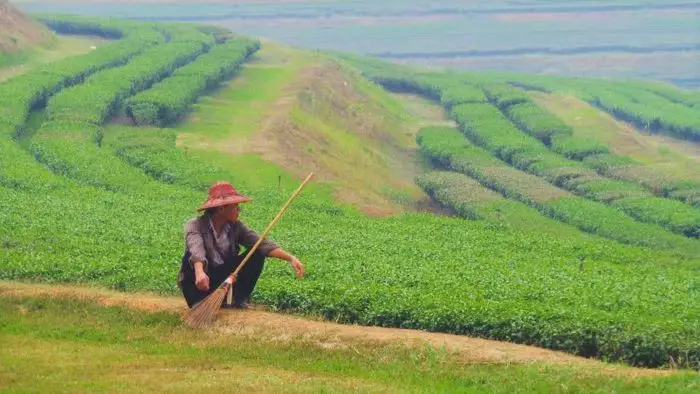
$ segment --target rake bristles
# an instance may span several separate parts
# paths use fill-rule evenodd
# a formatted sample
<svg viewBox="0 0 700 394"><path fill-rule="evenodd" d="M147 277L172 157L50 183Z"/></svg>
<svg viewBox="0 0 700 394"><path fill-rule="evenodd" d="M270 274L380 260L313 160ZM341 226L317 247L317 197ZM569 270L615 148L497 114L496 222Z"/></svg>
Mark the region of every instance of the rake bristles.
<svg viewBox="0 0 700 394"><path fill-rule="evenodd" d="M187 311L184 320L187 325L193 328L200 328L209 327L214 321L228 290L231 286L230 278L222 283L222 285L197 304Z"/></svg>

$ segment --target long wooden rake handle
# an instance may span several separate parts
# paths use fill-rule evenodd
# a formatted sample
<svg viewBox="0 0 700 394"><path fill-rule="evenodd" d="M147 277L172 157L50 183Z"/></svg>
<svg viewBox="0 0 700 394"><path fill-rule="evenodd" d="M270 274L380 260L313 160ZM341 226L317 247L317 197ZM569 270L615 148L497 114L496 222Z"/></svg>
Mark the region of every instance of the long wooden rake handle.
<svg viewBox="0 0 700 394"><path fill-rule="evenodd" d="M225 286L231 286L234 278L237 278L238 273L245 265L252 256L260 244L267 236L270 231L279 220L295 198L297 197L304 187L311 179L313 175L312 171L291 196L265 230L260 236L257 242L253 246L236 270L221 284ZM228 296L230 301L232 294L229 287L229 291Z"/></svg>

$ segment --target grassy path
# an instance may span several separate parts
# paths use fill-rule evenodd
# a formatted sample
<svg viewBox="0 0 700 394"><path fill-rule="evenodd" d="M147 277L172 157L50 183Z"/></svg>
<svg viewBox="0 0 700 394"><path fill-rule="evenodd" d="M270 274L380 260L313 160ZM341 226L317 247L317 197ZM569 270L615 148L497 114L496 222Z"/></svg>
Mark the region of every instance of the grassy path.
<svg viewBox="0 0 700 394"><path fill-rule="evenodd" d="M180 299L141 294L126 294L96 289L0 282L0 345L5 350L0 356L0 389L16 392L47 390L54 392L85 392L97 390L108 392L193 392L235 388L260 392L436 392L662 392L692 392L700 383L697 373L645 370L609 365L548 351L509 344L459 337L464 343L475 342L468 348L440 347L443 335L411 331L334 325L255 310L227 312L211 330L195 331L182 326L177 314L183 305ZM424 340L431 337L438 338L429 347ZM406 341L413 335L416 342ZM485 344L484 351L476 351Z"/></svg>
<svg viewBox="0 0 700 394"><path fill-rule="evenodd" d="M316 179L333 188L335 200L355 206L372 215L388 215L425 206L427 197L414 183L414 176L421 172L421 163L416 162L415 133L427 115L407 106L407 101L392 95L369 83L332 60L319 54L291 49L278 44L265 42L262 48L236 78L210 96L202 98L186 121L175 127L178 147L219 155L228 167L255 169L254 177L284 171L301 179L314 170ZM276 176L268 182L276 183Z"/></svg>

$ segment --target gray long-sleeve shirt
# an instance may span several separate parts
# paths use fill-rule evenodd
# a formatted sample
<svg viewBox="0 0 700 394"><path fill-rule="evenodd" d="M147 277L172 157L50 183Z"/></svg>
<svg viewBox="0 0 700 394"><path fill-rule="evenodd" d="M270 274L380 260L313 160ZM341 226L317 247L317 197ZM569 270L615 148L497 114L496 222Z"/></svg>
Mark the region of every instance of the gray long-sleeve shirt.
<svg viewBox="0 0 700 394"><path fill-rule="evenodd" d="M259 235L254 231L248 228L243 222L239 221L228 223L222 228L226 235L220 234L218 242L208 215L204 214L200 216L189 219L184 226L185 252L190 251L189 265L200 260L204 265L205 273L210 265L221 265L230 254L238 255L241 245L250 250L259 239ZM279 247L276 243L268 239L264 239L259 245L257 250L264 255L268 255L273 250ZM179 271L178 285L184 280L184 266ZM219 248L223 254L219 253Z"/></svg>

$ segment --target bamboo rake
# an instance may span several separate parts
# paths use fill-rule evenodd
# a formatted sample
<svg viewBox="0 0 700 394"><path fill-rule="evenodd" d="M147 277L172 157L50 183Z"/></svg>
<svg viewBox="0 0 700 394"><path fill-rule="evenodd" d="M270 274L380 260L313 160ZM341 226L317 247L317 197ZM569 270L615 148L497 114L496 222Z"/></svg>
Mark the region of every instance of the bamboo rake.
<svg viewBox="0 0 700 394"><path fill-rule="evenodd" d="M190 327L197 328L201 328L210 326L214 320L223 300L228 292L230 302L233 294L233 284L236 282L238 273L245 265L257 249L260 244L267 236L270 231L277 223L296 197L298 196L306 184L311 180L313 173L312 171L291 196L262 234L241 263L231 275L215 290L204 299L187 311L183 319Z"/></svg>

